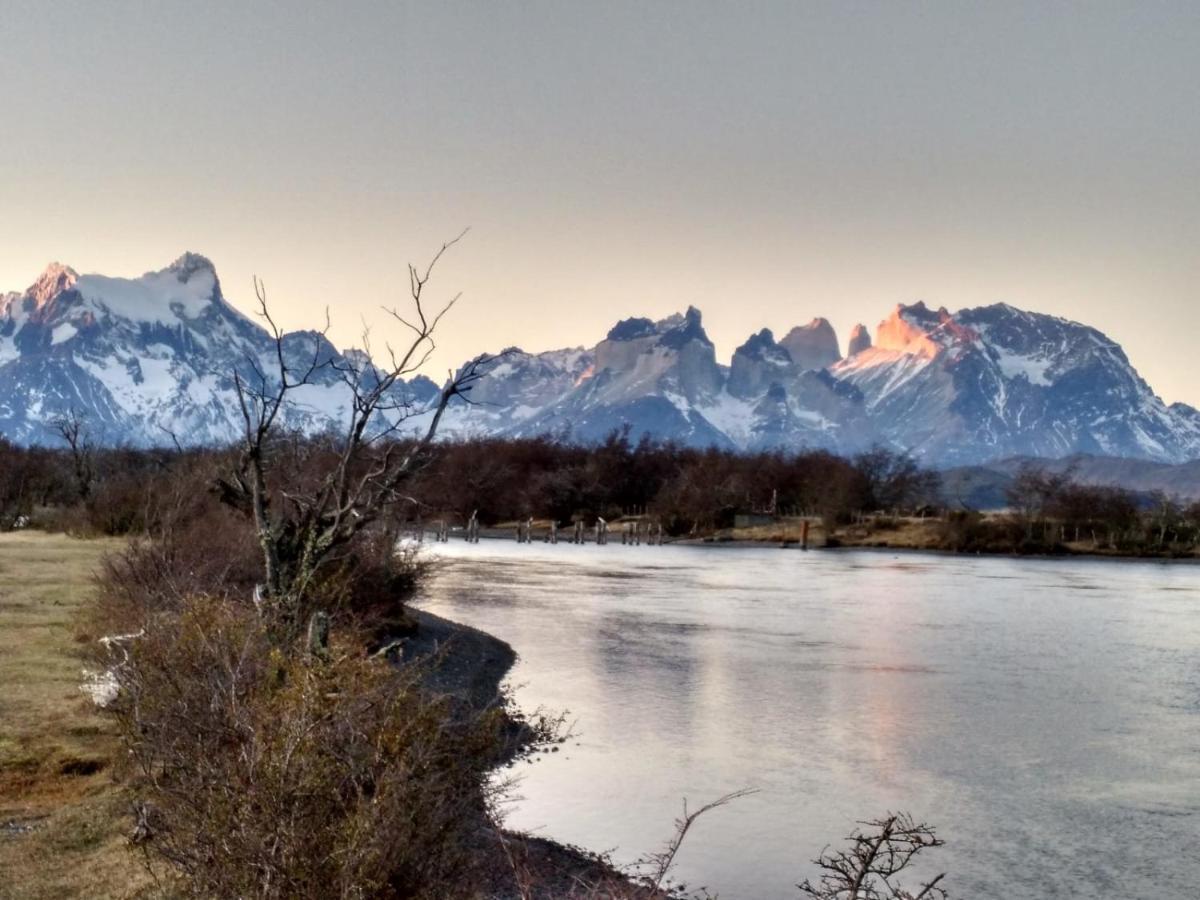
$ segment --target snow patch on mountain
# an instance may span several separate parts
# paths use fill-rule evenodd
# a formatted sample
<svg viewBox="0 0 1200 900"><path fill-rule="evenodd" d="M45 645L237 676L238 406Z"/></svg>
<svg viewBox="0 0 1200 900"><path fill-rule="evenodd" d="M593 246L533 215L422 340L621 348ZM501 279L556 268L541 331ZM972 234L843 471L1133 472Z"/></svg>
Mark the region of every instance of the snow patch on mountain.
<svg viewBox="0 0 1200 900"><path fill-rule="evenodd" d="M1043 386L1049 386L1051 381L1047 374L1053 364L1053 359L1047 358L1036 358L1015 353L999 348L992 348L992 354L1005 377L1009 379L1022 377L1032 384Z"/></svg>

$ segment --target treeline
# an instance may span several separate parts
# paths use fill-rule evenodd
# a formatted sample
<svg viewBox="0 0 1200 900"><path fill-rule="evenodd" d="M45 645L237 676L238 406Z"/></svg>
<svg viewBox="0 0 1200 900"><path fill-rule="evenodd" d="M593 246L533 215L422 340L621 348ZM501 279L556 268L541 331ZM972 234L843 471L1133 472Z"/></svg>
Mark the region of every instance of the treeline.
<svg viewBox="0 0 1200 900"><path fill-rule="evenodd" d="M881 448L846 459L824 451L773 451L748 454L716 449L698 449L646 437L632 442L627 431L614 433L594 447L565 444L546 438L511 440L488 438L459 441L443 447L416 489L424 510L465 522L474 511L485 525L533 516L565 523L602 517L611 520L630 515L648 516L662 523L669 534L703 533L732 526L738 513L769 513L817 516L831 522L846 520L857 512L877 510L908 512L937 502L939 483L938 473L922 468L909 456Z"/></svg>
<svg viewBox="0 0 1200 900"><path fill-rule="evenodd" d="M1191 554L1200 543L1200 502L1079 482L1072 471L1055 472L1031 462L1018 470L1006 489L1007 511L990 515L949 502L941 495L939 473L921 467L908 455L879 447L847 459L822 451L741 453L698 449L617 432L598 445L579 446L544 438L519 439L481 438L443 442L408 485L403 501L394 504L390 517L396 529L443 521L462 526L474 513L485 527L532 517L561 524L637 516L660 522L669 535L707 534L733 526L737 515L745 513L810 516L822 520L828 534L871 515L883 522L918 514L941 523L938 547L954 551L1050 553L1074 550L1125 553ZM236 466L236 450L114 449L64 439L62 448L21 448L0 438L0 529L31 525L52 530L113 535L154 533L186 506L192 515L220 516L219 474ZM284 493L304 492L337 454L335 441L286 434L272 448Z"/></svg>
<svg viewBox="0 0 1200 900"><path fill-rule="evenodd" d="M704 533L731 526L740 512L817 516L833 525L867 510L901 514L938 506L939 477L907 456L880 447L848 459L822 451L740 453L715 449L704 450L645 438L634 442L625 430L594 446L565 444L546 437L515 440L484 438L444 442L408 487L409 503L396 507L395 516L410 523L443 519L464 524L474 512L485 526L530 517L567 523L633 515L651 517L673 535ZM150 530L169 499L184 493L199 496L211 492L218 473L231 468L235 454L229 450L105 449L78 440L60 449L20 448L0 438L0 527L31 523L50 529L120 534ZM336 446L327 439L292 435L278 440L273 450L289 480L298 486L326 465Z"/></svg>
<svg viewBox="0 0 1200 900"><path fill-rule="evenodd" d="M1010 521L1022 531L1022 539L1027 543L1053 548L1074 544L1090 544L1094 549L1127 552L1189 552L1200 544L1200 501L1184 501L1161 492L1141 494L1120 487L1079 483L1072 470L1056 473L1034 463L1022 465L1006 491Z"/></svg>

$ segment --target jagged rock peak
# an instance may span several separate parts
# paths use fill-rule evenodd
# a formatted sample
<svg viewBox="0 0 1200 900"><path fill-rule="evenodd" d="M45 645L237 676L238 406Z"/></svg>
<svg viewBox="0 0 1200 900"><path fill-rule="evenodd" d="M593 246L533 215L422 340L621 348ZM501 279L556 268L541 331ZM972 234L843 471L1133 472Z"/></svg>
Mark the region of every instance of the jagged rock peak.
<svg viewBox="0 0 1200 900"><path fill-rule="evenodd" d="M769 328L764 328L753 334L740 346L735 350L735 354L756 357L761 357L765 351L778 350L778 345L775 341L773 333Z"/></svg>
<svg viewBox="0 0 1200 900"><path fill-rule="evenodd" d="M39 308L62 292L71 288L75 285L79 277L77 272L70 267L57 262L51 262L31 287L27 290L27 294L33 298Z"/></svg>
<svg viewBox="0 0 1200 900"><path fill-rule="evenodd" d="M853 356L872 347L872 341L868 329L860 323L855 325L850 334L847 347L847 357Z"/></svg>
<svg viewBox="0 0 1200 900"><path fill-rule="evenodd" d="M618 321L606 335L606 339L612 341L627 341L656 334L655 322L647 318L635 317Z"/></svg>
<svg viewBox="0 0 1200 900"><path fill-rule="evenodd" d="M775 342L771 329L764 328L751 336L735 350L731 363L727 385L729 393L733 396L748 399L762 393L778 378L787 376L795 370L789 352Z"/></svg>
<svg viewBox="0 0 1200 900"><path fill-rule="evenodd" d="M699 309L690 305L682 316L676 315L668 318L659 323L659 329L663 332L658 344L669 348L678 349L688 343L695 341L711 346L711 343L702 325L702 315Z"/></svg>
<svg viewBox="0 0 1200 900"><path fill-rule="evenodd" d="M645 338L658 337L657 345L677 349L692 341L698 341L711 346L711 342L703 328L701 312L693 306L689 306L684 314L676 313L656 322L647 318L637 317L620 320L606 335L606 340L614 342L629 342Z"/></svg>
<svg viewBox="0 0 1200 900"><path fill-rule="evenodd" d="M823 369L841 359L836 332L826 318L815 318L806 325L794 327L779 343L786 349L795 363L803 369Z"/></svg>

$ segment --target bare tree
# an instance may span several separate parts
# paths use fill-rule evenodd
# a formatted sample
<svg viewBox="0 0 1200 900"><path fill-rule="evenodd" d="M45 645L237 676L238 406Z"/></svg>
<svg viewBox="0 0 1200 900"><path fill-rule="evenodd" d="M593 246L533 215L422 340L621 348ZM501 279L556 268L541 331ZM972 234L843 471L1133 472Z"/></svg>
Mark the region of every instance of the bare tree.
<svg viewBox="0 0 1200 900"><path fill-rule="evenodd" d="M869 510L893 510L937 500L941 487L941 477L936 471L922 468L908 452L896 452L878 443L869 450L854 457L853 464L862 479L862 505Z"/></svg>
<svg viewBox="0 0 1200 900"><path fill-rule="evenodd" d="M1060 473L1049 472L1044 466L1032 461L1022 463L1006 490L1006 499L1012 514L1025 528L1027 537L1032 538L1035 525L1044 521L1048 508L1074 481L1074 465Z"/></svg>
<svg viewBox="0 0 1200 900"><path fill-rule="evenodd" d="M51 427L67 444L71 455L76 491L80 501L86 502L90 497L96 475L95 458L95 448L88 429L85 417L74 406L68 412L52 420Z"/></svg>
<svg viewBox="0 0 1200 900"><path fill-rule="evenodd" d="M826 851L814 863L823 871L817 884L807 880L797 886L802 895L813 900L944 900L949 896L940 886L944 873L921 885L915 893L905 889L895 882L896 877L907 868L916 856L927 848L943 846L944 842L937 838L932 827L914 822L910 816L902 814L889 814L886 818L859 823L861 827L849 836L850 850Z"/></svg>
<svg viewBox="0 0 1200 900"><path fill-rule="evenodd" d="M674 833L663 849L647 856L637 864L637 868L644 869L643 880L652 897L660 897L671 889L668 878L674 867L676 858L680 849L696 820L713 810L750 795L757 793L756 789L741 789L725 795L694 810L689 811L688 804L684 800L682 816L676 819Z"/></svg>
<svg viewBox="0 0 1200 900"><path fill-rule="evenodd" d="M449 377L432 409L422 433L407 438L398 434L404 422L417 412L403 394L401 380L419 369L433 352L435 330L459 297L452 298L434 313L427 309L426 286L438 261L463 235L443 245L423 271L409 265L412 312L405 314L394 308L384 311L409 334L400 348L387 347L387 364L379 368L370 359L370 333L364 332L364 355L339 361L326 350L325 330L314 336L312 353L288 353L282 331L271 316L262 284L255 280L259 311L273 339L273 357L268 363L249 358L247 374L236 370L234 378L243 426L240 458L231 478L218 480L217 489L223 500L252 517L263 557L262 599L270 610L295 626L301 612L300 605L318 570L364 529L381 518L391 505L408 499L403 488L426 461L446 409L455 396L465 400L489 358L480 356ZM282 427L281 418L296 392L329 370L335 373L348 390L345 428L321 462L322 469L312 486L285 488L269 461Z"/></svg>

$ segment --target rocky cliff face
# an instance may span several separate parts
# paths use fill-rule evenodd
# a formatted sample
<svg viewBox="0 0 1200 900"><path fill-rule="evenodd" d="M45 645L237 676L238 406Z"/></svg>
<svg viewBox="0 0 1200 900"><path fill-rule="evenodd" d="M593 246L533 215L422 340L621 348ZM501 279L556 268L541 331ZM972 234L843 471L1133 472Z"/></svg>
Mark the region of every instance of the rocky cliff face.
<svg viewBox="0 0 1200 900"><path fill-rule="evenodd" d="M745 399L760 396L773 384L794 379L800 370L787 350L775 342L773 334L769 329L764 329L750 337L747 341L735 350L731 364L727 388L732 396Z"/></svg>
<svg viewBox="0 0 1200 900"><path fill-rule="evenodd" d="M1177 463L1200 457L1200 413L1185 404L1165 405L1141 379L1115 341L1084 325L1002 304L952 312L917 304L897 307L877 328L874 342L861 326L852 333L844 360L829 322L819 318L778 340L767 328L750 336L721 366L696 308L658 321L637 317L618 322L595 347L532 353L513 348L500 353L473 394L476 405L455 404L444 421L447 434L555 435L582 441L596 440L621 427L690 445L740 448L823 448L849 454L879 442L911 451L934 465L965 464L1012 455L1061 456L1086 453ZM80 274L55 264L25 291L0 296L0 432L10 440L41 444L53 440L52 419L74 409L84 412L98 438L110 443L222 443L237 437L239 425L232 375L256 362L268 370L273 345L262 328L227 303L211 262L187 253L166 269L130 279ZM311 432L340 427L347 397L345 385L331 368L302 390L286 413L286 424ZM317 333L287 334L284 350L297 361L315 356L370 368L359 351L340 352ZM419 377L398 389L417 409L432 402L438 388ZM419 414L408 427L425 424Z"/></svg>
<svg viewBox="0 0 1200 900"><path fill-rule="evenodd" d="M838 361L841 357L836 334L831 324L825 318L815 318L806 325L793 328L780 342L796 364L803 370L823 369Z"/></svg>
<svg viewBox="0 0 1200 900"><path fill-rule="evenodd" d="M856 324L852 330L848 340L847 353L847 357L851 357L872 347L872 341L869 333L865 326L861 324Z"/></svg>
<svg viewBox="0 0 1200 900"><path fill-rule="evenodd" d="M685 313L655 322L644 318L620 321L590 353L591 363L566 391L536 415L510 431L519 434L553 433L578 440L596 440L626 423L637 433L647 432L701 445L730 445L726 436L696 410L712 403L722 390L726 375L716 361L714 348L703 328L700 311L690 307Z"/></svg>

